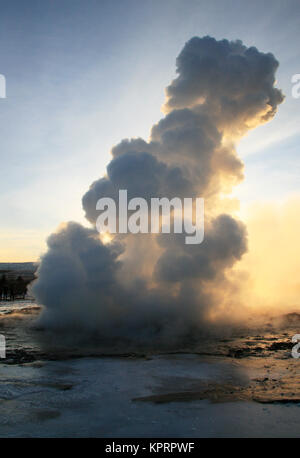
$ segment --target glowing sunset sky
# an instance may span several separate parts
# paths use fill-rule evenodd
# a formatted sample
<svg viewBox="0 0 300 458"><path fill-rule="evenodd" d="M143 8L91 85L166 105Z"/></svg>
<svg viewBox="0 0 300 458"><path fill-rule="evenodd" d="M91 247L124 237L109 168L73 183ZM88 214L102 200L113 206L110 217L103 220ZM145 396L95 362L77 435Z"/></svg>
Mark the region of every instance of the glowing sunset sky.
<svg viewBox="0 0 300 458"><path fill-rule="evenodd" d="M282 203L300 194L298 145L300 138L300 99L292 99L291 76L300 72L299 32L300 28L300 5L298 1L271 1L263 2L171 0L130 0L114 1L92 0L57 0L49 1L27 0L2 0L0 7L0 73L5 75L7 83L7 99L0 99L1 133L1 192L0 261L35 261L44 249L45 238L63 221L74 220L85 223L81 206L81 198L93 181L103 174L110 159L110 149L123 138L140 136L148 139L150 127L162 117L160 108L164 100L164 89L175 76L175 59L185 42L195 35L199 36L210 35L217 39L242 40L246 46L256 46L260 51L273 53L280 64L277 74L277 83L287 97L273 121L250 132L238 145L238 152L245 164L245 180L233 193L241 200L242 214L247 215L247 209L257 205Z"/></svg>

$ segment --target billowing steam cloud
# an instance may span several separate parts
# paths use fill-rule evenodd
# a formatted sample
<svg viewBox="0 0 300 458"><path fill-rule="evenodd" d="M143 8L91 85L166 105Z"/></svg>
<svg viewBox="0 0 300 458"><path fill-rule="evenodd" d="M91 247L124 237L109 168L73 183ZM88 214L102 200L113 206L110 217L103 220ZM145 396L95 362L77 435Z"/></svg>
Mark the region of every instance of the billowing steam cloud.
<svg viewBox="0 0 300 458"><path fill-rule="evenodd" d="M247 48L241 42L217 41L211 37L195 38L187 42L177 59L177 77L166 89L165 117L152 127L149 141L138 138L123 141L112 149L112 159L107 168L107 175L94 182L83 198L83 208L92 228L88 229L76 223L67 223L48 238L48 251L42 258L33 292L38 302L44 306L40 322L48 327L94 332L104 338L126 338L136 342L171 342L199 333L213 317L215 309L221 309L229 303L231 286L226 274L247 250L246 230L243 224L224 212L221 196L229 192L243 177L243 164L236 154L235 143L250 129L272 118L283 99L282 93L274 85L278 63L272 54L263 54L253 47ZM143 197L148 201L152 197L205 197L205 241L198 245L185 245L182 234L117 234L109 244L103 244L95 227L97 216L96 203L100 197L113 197L117 202L119 189L128 190L128 198Z"/></svg>

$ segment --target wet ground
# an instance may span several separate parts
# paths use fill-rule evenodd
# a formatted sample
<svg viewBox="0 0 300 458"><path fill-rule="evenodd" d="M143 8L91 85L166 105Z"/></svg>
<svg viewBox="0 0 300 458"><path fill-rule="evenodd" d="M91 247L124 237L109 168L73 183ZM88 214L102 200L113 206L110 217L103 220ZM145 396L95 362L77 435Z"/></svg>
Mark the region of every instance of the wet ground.
<svg viewBox="0 0 300 458"><path fill-rule="evenodd" d="M0 314L0 333L5 335L7 343L6 359L0 360L0 436L61 437L69 436L132 437L162 436L183 437L242 437L246 436L279 437L298 437L300 414L300 360L291 357L292 336L300 332L300 315L288 314L280 320L272 320L260 328L237 329L224 339L204 339L195 345L158 352L142 349L138 352L130 351L121 354L117 347L79 348L68 346L67 350L44 336L44 331L33 326L41 310L33 304L19 305L10 313Z"/></svg>

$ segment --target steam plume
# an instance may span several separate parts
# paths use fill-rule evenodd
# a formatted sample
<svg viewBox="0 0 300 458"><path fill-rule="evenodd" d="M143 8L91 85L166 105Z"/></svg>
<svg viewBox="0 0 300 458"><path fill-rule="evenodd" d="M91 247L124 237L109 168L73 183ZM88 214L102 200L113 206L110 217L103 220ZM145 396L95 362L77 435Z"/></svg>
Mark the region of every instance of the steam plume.
<svg viewBox="0 0 300 458"><path fill-rule="evenodd" d="M87 220L92 224L90 229L73 222L64 225L48 238L48 251L42 258L33 292L38 302L44 306L40 322L49 328L79 329L85 332L94 332L105 338L126 338L136 342L172 342L200 332L212 320L215 310L226 306L230 301L231 286L227 274L247 250L246 226L229 214L224 213L221 196L231 191L232 187L243 179L243 165L236 153L235 144L248 130L272 119L283 98L281 91L274 87L277 62L272 54L261 53L254 47L247 48L241 41L230 42L226 40L218 41L210 37L194 38L187 42L177 59L177 76L166 89L165 116L152 127L148 142L140 138L123 140L111 150L112 159L107 168L107 175L95 181L82 199L83 207ZM148 201L153 197L205 197L205 241L199 245L185 245L182 234L117 234L109 244L103 244L95 227L97 215L96 203L100 197L113 197L117 202L119 189L128 190L128 198L143 197Z"/></svg>

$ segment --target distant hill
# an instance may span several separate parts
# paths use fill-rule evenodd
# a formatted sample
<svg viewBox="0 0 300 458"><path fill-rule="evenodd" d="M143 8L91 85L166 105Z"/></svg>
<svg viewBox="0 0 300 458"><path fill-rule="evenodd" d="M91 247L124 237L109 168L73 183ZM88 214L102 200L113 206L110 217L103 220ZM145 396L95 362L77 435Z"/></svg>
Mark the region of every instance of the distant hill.
<svg viewBox="0 0 300 458"><path fill-rule="evenodd" d="M0 279L4 274L7 280L11 281L19 277L23 278L27 282L31 282L35 277L35 273L38 267L38 263L30 262L26 262L22 263L0 263Z"/></svg>
<svg viewBox="0 0 300 458"><path fill-rule="evenodd" d="M16 263L12 263L6 262L8 263L0 263L0 272L9 271L27 272L31 272L34 273L38 267L38 263L30 262L26 262L20 263L22 262Z"/></svg>

